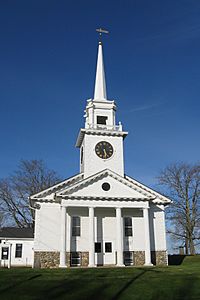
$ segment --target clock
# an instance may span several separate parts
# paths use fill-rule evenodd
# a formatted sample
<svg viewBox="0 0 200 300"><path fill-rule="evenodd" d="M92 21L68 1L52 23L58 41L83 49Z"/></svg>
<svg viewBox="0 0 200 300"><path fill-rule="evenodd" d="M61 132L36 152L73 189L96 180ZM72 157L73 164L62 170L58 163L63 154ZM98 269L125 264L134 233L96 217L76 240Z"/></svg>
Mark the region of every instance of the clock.
<svg viewBox="0 0 200 300"><path fill-rule="evenodd" d="M100 142L96 144L95 149L96 155L101 158L103 159L107 159L111 157L113 154L113 148L111 144L105 141L100 141Z"/></svg>

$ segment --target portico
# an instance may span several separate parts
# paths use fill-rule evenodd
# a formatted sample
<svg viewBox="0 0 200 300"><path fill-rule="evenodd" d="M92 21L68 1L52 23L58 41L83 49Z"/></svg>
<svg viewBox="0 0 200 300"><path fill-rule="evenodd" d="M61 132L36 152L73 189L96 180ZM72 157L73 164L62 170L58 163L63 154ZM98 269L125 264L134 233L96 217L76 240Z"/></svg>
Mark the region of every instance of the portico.
<svg viewBox="0 0 200 300"><path fill-rule="evenodd" d="M122 213L125 208L127 214L128 209L133 210L133 208L141 212L143 216L144 233L145 241L145 248L140 250L145 252L145 265L152 265L151 260L150 242L149 217L149 207L148 202L138 203L132 204L134 203L123 205L123 201L119 201L118 206L113 209L113 203L108 204L103 207L102 204L97 201L92 201L88 204L84 204L80 207L80 205L73 200L74 203L70 205L70 201L63 200L61 207L61 215L60 246L61 244L60 253L60 267L67 267L66 258L66 252L71 252L70 249L71 249L70 244L72 231L71 228L71 217L72 217L69 213L70 207L75 211L76 207L80 208L85 208L88 212L88 232L89 256L88 267L97 267L97 262L95 258L95 242L98 240L97 235L98 228L97 221L98 213L98 208L108 210L110 209L115 210L115 224L116 228L114 240L116 245L113 245L113 240L111 241L112 245L112 250L114 253L114 260L110 264L118 266L124 266L124 226L123 217L126 215ZM81 252L81 249L76 250ZM102 241L104 238L102 235Z"/></svg>

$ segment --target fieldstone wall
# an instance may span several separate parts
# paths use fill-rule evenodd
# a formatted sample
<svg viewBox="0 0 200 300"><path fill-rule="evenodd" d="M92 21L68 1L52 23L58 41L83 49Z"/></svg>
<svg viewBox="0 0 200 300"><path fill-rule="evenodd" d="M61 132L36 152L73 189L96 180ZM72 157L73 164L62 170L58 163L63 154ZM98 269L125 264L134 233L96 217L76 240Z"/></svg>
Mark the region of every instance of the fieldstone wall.
<svg viewBox="0 0 200 300"><path fill-rule="evenodd" d="M70 267L70 252L66 252L66 263L67 267Z"/></svg>
<svg viewBox="0 0 200 300"><path fill-rule="evenodd" d="M59 252L52 252L48 251L42 252L38 251L34 252L34 268L59 268L59 264L60 254ZM167 255L166 251L151 251L151 259L153 264L156 265L168 265L168 262ZM145 264L145 252L143 251L133 251L133 265L136 266L141 266ZM89 262L89 252L79 252L81 257L81 266L85 267L88 266ZM70 252L66 252L66 263L67 267L70 267L70 257L71 253Z"/></svg>
<svg viewBox="0 0 200 300"><path fill-rule="evenodd" d="M85 266L83 267L88 266L89 262L89 252L81 252L81 266Z"/></svg>
<svg viewBox="0 0 200 300"><path fill-rule="evenodd" d="M145 252L143 251L133 251L133 254L134 266L140 266L145 264Z"/></svg>
<svg viewBox="0 0 200 300"><path fill-rule="evenodd" d="M151 251L151 255L152 263L155 265L168 265L168 262L167 255L166 251Z"/></svg>
<svg viewBox="0 0 200 300"><path fill-rule="evenodd" d="M35 251L34 254L34 268L59 268L60 258L60 253L58 252L50 252L45 251L41 252L39 251ZM89 262L89 252L79 252L79 253L81 257L81 266L88 266ZM66 263L67 267L70 267L70 257L71 253L70 252L66 252Z"/></svg>
<svg viewBox="0 0 200 300"><path fill-rule="evenodd" d="M53 252L47 251L41 252L35 251L34 254L34 267L37 268L58 268L59 266L60 253L58 252Z"/></svg>

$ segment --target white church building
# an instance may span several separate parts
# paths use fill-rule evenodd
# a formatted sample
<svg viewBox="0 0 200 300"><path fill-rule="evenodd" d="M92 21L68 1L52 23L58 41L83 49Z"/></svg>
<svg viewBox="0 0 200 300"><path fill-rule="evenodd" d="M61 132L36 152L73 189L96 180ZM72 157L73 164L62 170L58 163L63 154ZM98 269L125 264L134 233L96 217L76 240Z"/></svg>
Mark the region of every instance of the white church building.
<svg viewBox="0 0 200 300"><path fill-rule="evenodd" d="M167 265L167 254L165 224L165 206L170 204L171 200L132 178L124 174L124 163L123 142L128 133L123 128L121 123L116 124L116 101L107 99L102 48L102 43L99 41L95 86L93 99L87 100L85 115L85 127L81 128L75 145L80 149L80 173L65 180L41 192L30 197L31 204L35 209L34 262L34 267L59 267L64 268L72 266L86 266L90 267L103 266L110 266Z"/></svg>

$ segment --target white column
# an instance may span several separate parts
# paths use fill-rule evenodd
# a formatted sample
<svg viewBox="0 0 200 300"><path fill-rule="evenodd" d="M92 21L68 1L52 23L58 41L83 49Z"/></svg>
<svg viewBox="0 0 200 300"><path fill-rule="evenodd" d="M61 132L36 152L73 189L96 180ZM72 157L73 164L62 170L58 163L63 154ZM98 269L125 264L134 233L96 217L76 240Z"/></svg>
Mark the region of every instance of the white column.
<svg viewBox="0 0 200 300"><path fill-rule="evenodd" d="M122 221L121 208L118 208L117 206L116 211L116 230L117 252L117 266L124 266L123 257L123 232Z"/></svg>
<svg viewBox="0 0 200 300"><path fill-rule="evenodd" d="M163 229L163 240L164 238L163 244L163 248L166 252L166 262L168 266L168 255L167 250L166 231L165 216L165 211L164 213L165 208L164 205L163 205L158 206L160 207L162 211L162 215Z"/></svg>
<svg viewBox="0 0 200 300"><path fill-rule="evenodd" d="M71 250L71 217L68 212L66 208L66 252L70 252Z"/></svg>
<svg viewBox="0 0 200 300"><path fill-rule="evenodd" d="M145 264L146 266L150 266L152 265L151 260L150 239L149 222L149 208L143 208L144 227L145 235Z"/></svg>
<svg viewBox="0 0 200 300"><path fill-rule="evenodd" d="M89 267L94 267L95 265L95 261L94 244L94 207L89 207Z"/></svg>
<svg viewBox="0 0 200 300"><path fill-rule="evenodd" d="M64 268L66 268L66 207L62 206L61 207L61 237L60 254L60 263L59 267Z"/></svg>
<svg viewBox="0 0 200 300"><path fill-rule="evenodd" d="M12 245L13 244L9 243L8 252L9 250L8 255L8 268L11 268L11 260L12 254L11 256L12 252L11 254L12 249Z"/></svg>

